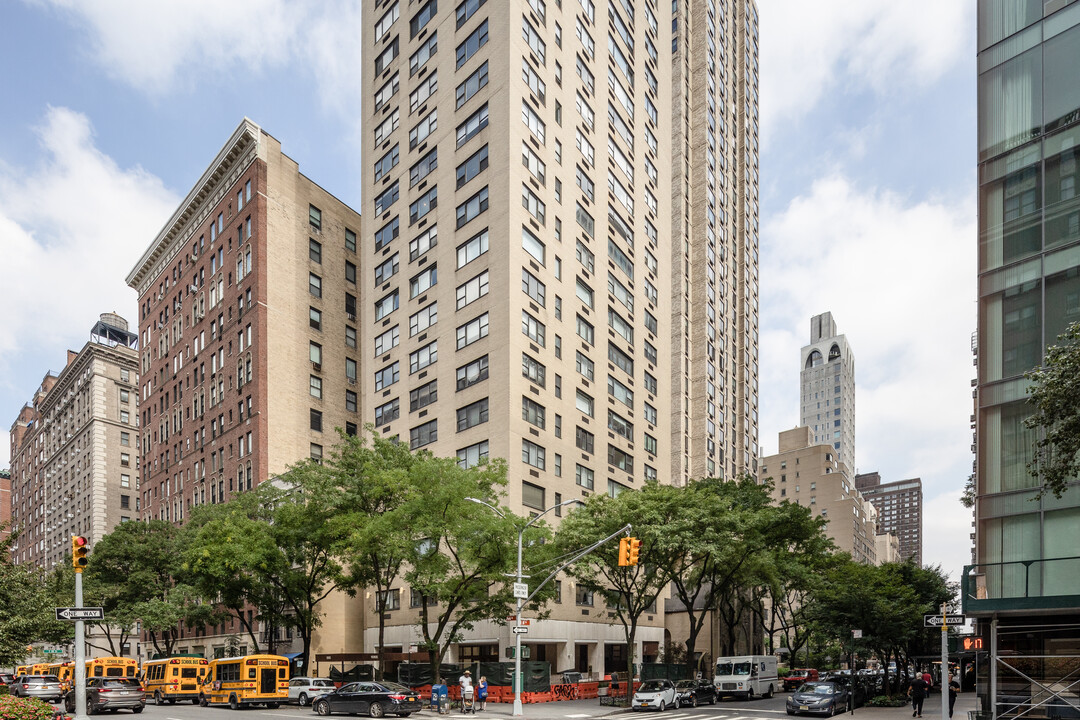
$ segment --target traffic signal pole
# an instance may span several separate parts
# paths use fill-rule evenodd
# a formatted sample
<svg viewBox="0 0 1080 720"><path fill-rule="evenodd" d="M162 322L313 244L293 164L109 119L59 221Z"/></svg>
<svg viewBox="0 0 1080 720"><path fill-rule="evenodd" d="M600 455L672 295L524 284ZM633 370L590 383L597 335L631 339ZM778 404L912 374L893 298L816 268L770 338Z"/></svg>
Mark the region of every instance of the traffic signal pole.
<svg viewBox="0 0 1080 720"><path fill-rule="evenodd" d="M89 720L86 710L86 695L85 691L86 681L85 650L85 628L83 619L75 619L74 654L74 680L75 720ZM82 568L77 566L75 574L75 607L83 607Z"/></svg>
<svg viewBox="0 0 1080 720"><path fill-rule="evenodd" d="M942 720L948 719L948 710L949 688L950 675L948 661L948 642L947 605L943 603L942 607L941 644L941 679L940 683L941 705L941 716Z"/></svg>

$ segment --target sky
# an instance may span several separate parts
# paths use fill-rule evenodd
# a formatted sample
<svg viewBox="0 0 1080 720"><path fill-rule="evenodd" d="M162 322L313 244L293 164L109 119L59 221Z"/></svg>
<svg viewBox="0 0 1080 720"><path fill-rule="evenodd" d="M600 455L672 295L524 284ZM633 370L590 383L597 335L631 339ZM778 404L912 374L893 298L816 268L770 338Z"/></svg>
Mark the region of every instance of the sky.
<svg viewBox="0 0 1080 720"><path fill-rule="evenodd" d="M970 558L971 514L958 501L971 467L971 337L976 328L975 3L957 0L760 0L760 438L763 455L777 452L777 433L799 424L799 350L809 342L809 317L829 310L856 357L856 462L858 472L879 471L886 482L920 476L924 491L924 563L939 565L956 579ZM61 371L67 348L81 349L100 312L116 311L135 323L137 299L123 279L243 117L248 116L277 139L306 175L354 208L361 208L360 1L218 0L8 0L0 5L0 366L0 469L10 463L8 428L48 371Z"/></svg>

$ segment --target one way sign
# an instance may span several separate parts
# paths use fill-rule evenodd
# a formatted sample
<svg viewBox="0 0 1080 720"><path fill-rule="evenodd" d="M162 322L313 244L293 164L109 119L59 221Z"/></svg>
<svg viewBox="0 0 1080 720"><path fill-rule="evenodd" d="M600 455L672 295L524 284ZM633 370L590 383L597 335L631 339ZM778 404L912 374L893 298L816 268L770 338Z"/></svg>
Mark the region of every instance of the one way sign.
<svg viewBox="0 0 1080 720"><path fill-rule="evenodd" d="M57 620L104 620L103 608L99 607L65 607L61 608L57 607L55 610Z"/></svg>
<svg viewBox="0 0 1080 720"><path fill-rule="evenodd" d="M962 615L950 615L946 616L938 614L926 614L924 617L924 627L933 628L940 628L947 623L950 626L959 626L966 624L966 618Z"/></svg>

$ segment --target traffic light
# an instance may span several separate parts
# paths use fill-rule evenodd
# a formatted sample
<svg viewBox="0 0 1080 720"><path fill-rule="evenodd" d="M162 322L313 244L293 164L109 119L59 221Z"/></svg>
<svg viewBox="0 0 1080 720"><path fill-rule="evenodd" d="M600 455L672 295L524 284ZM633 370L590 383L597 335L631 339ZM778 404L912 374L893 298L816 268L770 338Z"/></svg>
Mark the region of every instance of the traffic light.
<svg viewBox="0 0 1080 720"><path fill-rule="evenodd" d="M628 554L627 561L629 565L637 565L639 561L639 554L642 541L636 538L628 538L629 551Z"/></svg>
<svg viewBox="0 0 1080 720"><path fill-rule="evenodd" d="M624 537L620 539L619 549L618 564L620 566L626 566L630 564L629 559L630 538Z"/></svg>
<svg viewBox="0 0 1080 720"><path fill-rule="evenodd" d="M87 565L88 541L86 537L82 536L72 536L71 540L72 544L72 562L73 566L77 572L82 572L83 568Z"/></svg>

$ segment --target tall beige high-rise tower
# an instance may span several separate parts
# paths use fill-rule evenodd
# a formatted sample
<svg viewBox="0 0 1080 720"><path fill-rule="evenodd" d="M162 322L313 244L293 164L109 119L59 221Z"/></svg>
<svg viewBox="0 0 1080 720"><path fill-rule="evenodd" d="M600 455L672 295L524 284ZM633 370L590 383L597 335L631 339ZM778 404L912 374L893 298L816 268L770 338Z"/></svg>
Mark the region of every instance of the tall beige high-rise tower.
<svg viewBox="0 0 1080 720"><path fill-rule="evenodd" d="M464 0L460 2L385 0L366 4L361 39L370 52L363 67L366 173L360 258L364 417L383 433L471 465L488 456L510 460L508 503L521 513L535 513L572 498L639 488L647 481L683 483L691 477L752 472L757 450L757 153L756 10L747 2L620 0ZM549 660L555 668L600 672L626 666L621 634L596 600L567 586L540 632L526 638L534 659ZM513 641L507 627L481 624L446 659L492 660ZM662 613L646 616L634 657L654 657L663 638ZM412 610L392 608L388 643L403 650L412 643Z"/></svg>

